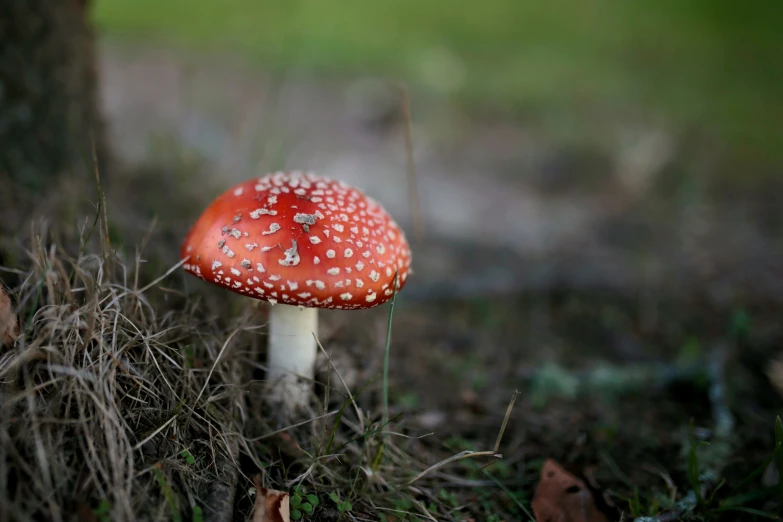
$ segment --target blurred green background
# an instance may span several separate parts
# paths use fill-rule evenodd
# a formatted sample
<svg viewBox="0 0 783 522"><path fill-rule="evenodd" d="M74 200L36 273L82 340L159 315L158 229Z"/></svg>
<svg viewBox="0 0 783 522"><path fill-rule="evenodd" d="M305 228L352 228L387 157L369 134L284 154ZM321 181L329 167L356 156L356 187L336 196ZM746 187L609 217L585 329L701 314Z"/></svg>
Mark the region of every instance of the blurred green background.
<svg viewBox="0 0 783 522"><path fill-rule="evenodd" d="M452 0L406 0L384 1L348 0L225 0L220 2L173 0L97 0L94 5L96 22L103 34L112 38L151 41L195 51L228 51L268 70L298 70L330 75L383 74L400 78L416 86L431 89L470 109L488 109L506 117L540 118L565 113L565 123L590 128L592 120L615 114L627 115L677 130L696 131L729 143L738 154L776 161L783 159L778 121L783 117L783 36L783 1L693 0L621 1L603 0L490 0L479 2L456 2Z"/></svg>

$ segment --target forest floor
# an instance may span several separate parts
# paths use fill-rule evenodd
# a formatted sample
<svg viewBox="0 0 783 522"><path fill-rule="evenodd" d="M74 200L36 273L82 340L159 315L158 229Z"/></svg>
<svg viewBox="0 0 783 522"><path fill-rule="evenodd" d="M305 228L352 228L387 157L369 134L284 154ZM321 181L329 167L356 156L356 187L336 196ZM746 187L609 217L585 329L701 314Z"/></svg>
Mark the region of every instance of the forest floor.
<svg viewBox="0 0 783 522"><path fill-rule="evenodd" d="M533 499L561 520L763 520L782 512L783 449L776 450L775 417L781 414L781 343L780 218L775 204L780 182L767 178L750 182L708 174L721 169L714 142L683 142L679 136L625 122L602 144L565 144L522 124L431 104L415 118L416 157L428 236L413 242L415 274L394 305L362 312L322 314L321 342L332 361L322 360L310 412L290 420L262 403L266 306L201 283L177 268L180 239L204 205L230 183L277 168L312 168L356 184L382 201L410 229L402 129L394 96L383 82L315 82L303 76L280 83L225 62L194 66L171 54L118 47L104 54L105 103L120 161L115 172L101 173L105 198L93 187L92 208L69 205L70 186L42 201L19 235L0 242L0 277L22 325L18 340L0 355L0 518L12 520L214 520L212 511L233 494L233 520L255 520L256 478L265 487L288 492L294 520L531 520ZM381 371L389 350L389 425L383 424ZM628 124L637 134L632 146L620 140ZM148 91L138 78L160 78ZM245 119L226 109L242 105ZM492 454L466 457L466 450Z"/></svg>

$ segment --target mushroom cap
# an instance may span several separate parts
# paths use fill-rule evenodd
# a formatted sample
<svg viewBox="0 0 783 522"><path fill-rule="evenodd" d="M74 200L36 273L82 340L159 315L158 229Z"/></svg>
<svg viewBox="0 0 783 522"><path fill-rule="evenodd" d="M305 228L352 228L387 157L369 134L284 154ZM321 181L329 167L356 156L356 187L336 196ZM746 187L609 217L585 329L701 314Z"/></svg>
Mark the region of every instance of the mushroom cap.
<svg viewBox="0 0 783 522"><path fill-rule="evenodd" d="M189 258L182 267L191 274L240 294L267 301L307 307L342 309L371 308L390 300L393 294L395 274L399 272L398 291L403 287L410 272L411 252L404 233L380 204L347 184L308 172L280 172L249 180L232 187L213 201L194 224L182 245L181 259Z"/></svg>

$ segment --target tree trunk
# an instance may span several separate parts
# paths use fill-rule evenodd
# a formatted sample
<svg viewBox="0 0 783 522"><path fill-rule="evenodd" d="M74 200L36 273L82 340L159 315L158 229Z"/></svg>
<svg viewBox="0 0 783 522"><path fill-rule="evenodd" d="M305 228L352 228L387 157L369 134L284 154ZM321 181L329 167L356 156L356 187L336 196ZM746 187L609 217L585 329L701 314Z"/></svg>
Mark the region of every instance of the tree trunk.
<svg viewBox="0 0 783 522"><path fill-rule="evenodd" d="M93 142L101 171L106 157L105 137L98 104L94 36L89 20L89 12L86 0L0 0L0 222L0 233L10 231L30 215L32 201L41 201L40 195L62 190L66 179L78 181L71 192L88 193L94 200L94 179Z"/></svg>

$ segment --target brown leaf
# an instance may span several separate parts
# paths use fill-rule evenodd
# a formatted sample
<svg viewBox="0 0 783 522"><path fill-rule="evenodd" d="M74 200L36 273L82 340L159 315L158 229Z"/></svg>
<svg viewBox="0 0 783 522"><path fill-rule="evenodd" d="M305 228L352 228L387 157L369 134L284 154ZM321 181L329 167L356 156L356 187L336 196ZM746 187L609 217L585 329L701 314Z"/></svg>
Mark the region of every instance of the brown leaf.
<svg viewBox="0 0 783 522"><path fill-rule="evenodd" d="M268 489L261 486L261 475L256 475L255 480L256 493L255 509L252 522L290 522L290 509L289 504L290 500L288 492Z"/></svg>
<svg viewBox="0 0 783 522"><path fill-rule="evenodd" d="M13 312L10 299L3 289L0 287L0 345L4 344L10 346L15 342L19 335L19 326L17 318Z"/></svg>
<svg viewBox="0 0 783 522"><path fill-rule="evenodd" d="M536 488L532 504L533 511L537 522L608 522L608 518L596 507L593 494L583 481L567 471L553 459L547 459L541 471L541 478Z"/></svg>

